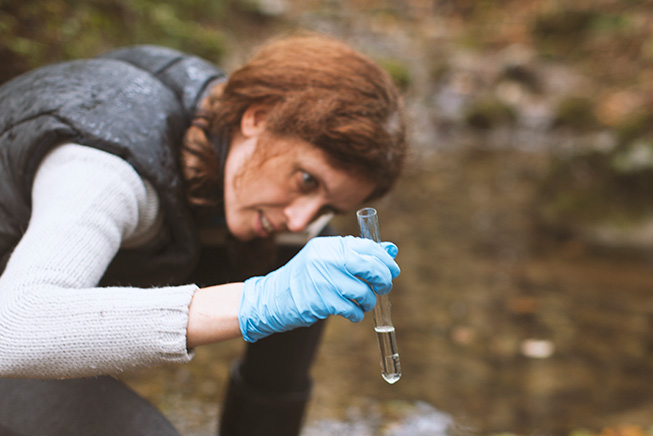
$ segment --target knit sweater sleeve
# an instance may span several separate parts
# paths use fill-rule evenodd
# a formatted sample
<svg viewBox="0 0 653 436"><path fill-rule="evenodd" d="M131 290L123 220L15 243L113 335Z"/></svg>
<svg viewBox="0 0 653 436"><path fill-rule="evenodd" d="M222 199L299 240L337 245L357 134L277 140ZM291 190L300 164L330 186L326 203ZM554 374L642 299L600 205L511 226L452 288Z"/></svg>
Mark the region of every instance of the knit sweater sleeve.
<svg viewBox="0 0 653 436"><path fill-rule="evenodd" d="M186 348L186 331L190 301L197 287L193 285L157 288L97 287L98 282L123 241L137 239L148 232L154 224L152 205L156 205L156 194L128 163L114 155L80 145L65 145L57 148L45 158L38 170L32 190L33 212L26 232L13 253L0 279L0 376L35 378L68 378L120 373L124 371L172 362L188 362L191 357Z"/></svg>

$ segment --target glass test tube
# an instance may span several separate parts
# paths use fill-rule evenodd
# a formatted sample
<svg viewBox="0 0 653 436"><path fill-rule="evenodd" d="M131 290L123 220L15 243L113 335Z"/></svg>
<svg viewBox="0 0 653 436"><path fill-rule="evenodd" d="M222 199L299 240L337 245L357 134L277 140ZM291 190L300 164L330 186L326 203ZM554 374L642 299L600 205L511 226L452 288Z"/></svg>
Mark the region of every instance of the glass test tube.
<svg viewBox="0 0 653 436"><path fill-rule="evenodd" d="M374 322L379 348L381 355L381 362L382 376L385 381L392 384L399 380L401 376L401 370L395 331L391 317L391 306L389 295L377 295L377 303L374 309ZM381 242L377 211L373 208L361 208L356 213L360 230L360 237L373 240L376 242Z"/></svg>

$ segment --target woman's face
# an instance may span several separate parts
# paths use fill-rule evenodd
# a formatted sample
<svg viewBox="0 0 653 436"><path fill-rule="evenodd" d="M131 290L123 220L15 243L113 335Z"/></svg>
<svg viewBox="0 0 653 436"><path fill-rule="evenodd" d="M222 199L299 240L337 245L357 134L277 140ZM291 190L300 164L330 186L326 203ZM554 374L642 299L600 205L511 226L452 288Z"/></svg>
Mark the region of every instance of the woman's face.
<svg viewBox="0 0 653 436"><path fill-rule="evenodd" d="M226 218L229 231L239 240L249 240L255 238L266 238L275 233L287 231L296 232L302 231L315 219L326 212L343 213L353 209L372 193L374 185L371 181L357 177L329 165L325 152L302 140L275 137L268 134L264 128L264 114L246 113L241 124L241 132L232 139L225 167L225 190L224 197Z"/></svg>

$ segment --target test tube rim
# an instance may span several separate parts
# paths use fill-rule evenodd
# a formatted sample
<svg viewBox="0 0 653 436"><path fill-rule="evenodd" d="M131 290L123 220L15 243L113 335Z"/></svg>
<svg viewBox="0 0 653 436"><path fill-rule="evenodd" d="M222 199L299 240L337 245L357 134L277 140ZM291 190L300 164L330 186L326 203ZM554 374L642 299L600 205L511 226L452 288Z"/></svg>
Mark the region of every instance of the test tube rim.
<svg viewBox="0 0 653 436"><path fill-rule="evenodd" d="M360 209L356 212L356 213L358 217L363 218L370 218L375 216L378 215L377 211L375 208L371 207L365 207Z"/></svg>

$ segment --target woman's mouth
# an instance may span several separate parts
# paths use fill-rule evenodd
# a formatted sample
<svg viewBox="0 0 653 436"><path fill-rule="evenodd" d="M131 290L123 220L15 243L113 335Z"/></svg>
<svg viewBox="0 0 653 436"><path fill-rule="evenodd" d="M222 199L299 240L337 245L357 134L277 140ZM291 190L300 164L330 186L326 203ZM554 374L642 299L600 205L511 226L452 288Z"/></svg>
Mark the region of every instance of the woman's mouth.
<svg viewBox="0 0 653 436"><path fill-rule="evenodd" d="M261 226L264 231L268 234L267 236L271 235L275 230L273 226L267 218L263 213L264 212L259 212Z"/></svg>

